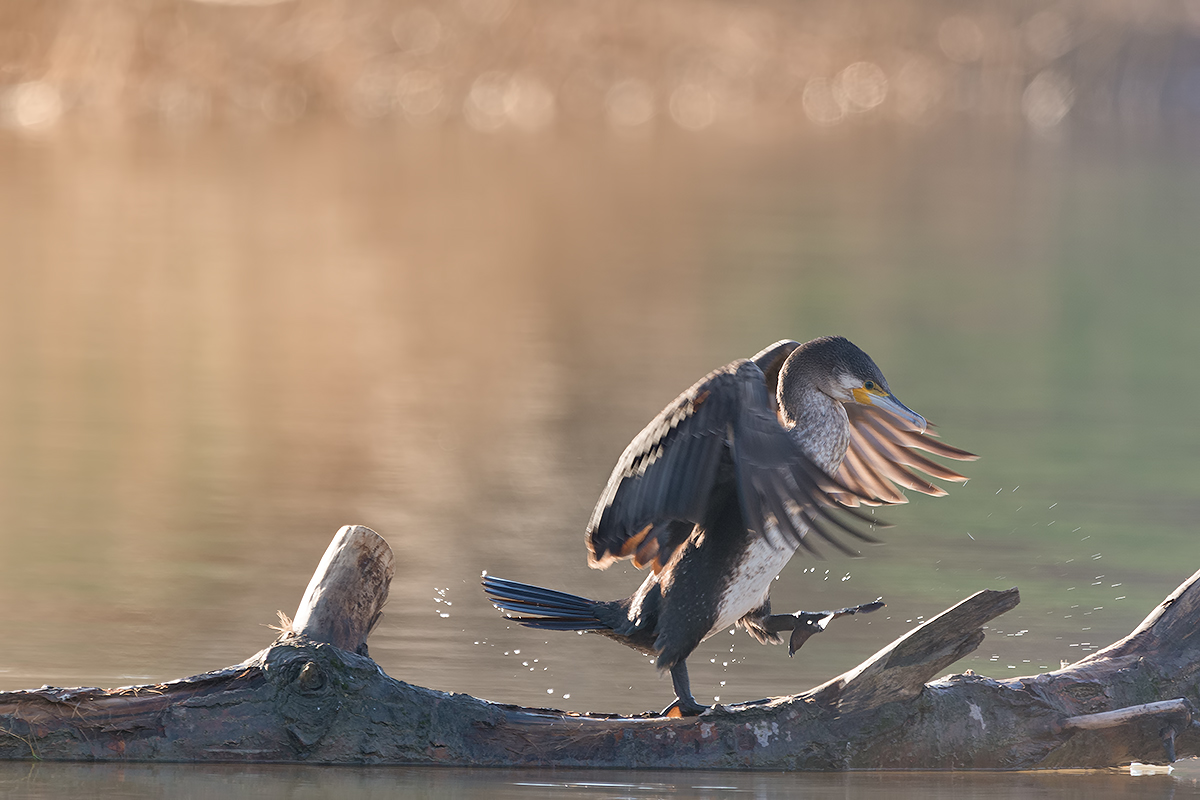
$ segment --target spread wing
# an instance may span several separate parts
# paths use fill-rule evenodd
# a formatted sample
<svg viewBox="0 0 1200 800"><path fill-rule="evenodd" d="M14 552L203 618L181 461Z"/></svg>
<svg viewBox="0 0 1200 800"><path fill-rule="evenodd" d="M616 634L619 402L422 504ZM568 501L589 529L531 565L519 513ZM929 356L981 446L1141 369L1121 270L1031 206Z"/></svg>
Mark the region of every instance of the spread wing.
<svg viewBox="0 0 1200 800"><path fill-rule="evenodd" d="M634 438L621 455L596 506L586 534L590 565L602 569L618 559L632 558L638 569L654 562L656 569L666 563L672 551L690 535L694 526L702 520L719 469L728 469L728 432L737 411L736 363L707 375L668 405Z"/></svg>
<svg viewBox="0 0 1200 800"><path fill-rule="evenodd" d="M848 505L872 505L906 503L907 499L899 489L911 489L933 496L943 496L947 491L912 471L918 470L932 477L957 482L965 482L968 478L920 454L918 450L954 460L975 461L979 456L941 442L931 430L921 432L910 429L900 420L883 410L858 404L846 404L851 431L850 444L837 475L838 481L850 491L846 494L838 494L837 498Z"/></svg>
<svg viewBox="0 0 1200 800"><path fill-rule="evenodd" d="M852 491L833 480L812 463L778 421L762 370L752 361L738 361L709 374L666 407L628 446L617 463L586 530L590 565L602 569L618 559L632 558L636 567L651 565L657 571L668 562L672 553L704 519L711 502L740 502L747 526L778 547L809 546L804 537L810 530L852 554L830 535L834 526L871 540L830 513L833 509L854 504L846 500Z"/></svg>

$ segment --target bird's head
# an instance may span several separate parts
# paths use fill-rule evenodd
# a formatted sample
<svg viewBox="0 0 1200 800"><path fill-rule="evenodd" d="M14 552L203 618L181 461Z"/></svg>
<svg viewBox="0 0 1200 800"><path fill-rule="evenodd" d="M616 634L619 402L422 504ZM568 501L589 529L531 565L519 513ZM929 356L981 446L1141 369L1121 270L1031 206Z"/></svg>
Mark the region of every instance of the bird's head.
<svg viewBox="0 0 1200 800"><path fill-rule="evenodd" d="M786 406L788 395L801 393L811 387L842 403L857 403L881 408L919 431L924 431L927 426L925 419L899 401L891 391L880 369L867 354L844 337L834 336L818 338L796 347L787 358L779 372L779 401Z"/></svg>

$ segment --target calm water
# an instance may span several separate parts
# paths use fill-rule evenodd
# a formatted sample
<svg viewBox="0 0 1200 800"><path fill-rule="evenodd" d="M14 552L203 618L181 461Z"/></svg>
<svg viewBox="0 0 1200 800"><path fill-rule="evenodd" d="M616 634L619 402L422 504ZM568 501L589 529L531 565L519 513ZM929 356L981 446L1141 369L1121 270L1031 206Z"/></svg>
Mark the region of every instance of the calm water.
<svg viewBox="0 0 1200 800"><path fill-rule="evenodd" d="M1165 800L1200 796L1199 771L1188 761L1178 775L1133 777L1112 772L1010 773L853 773L849 774L544 770L468 770L437 768L330 768L279 766L220 767L171 765L0 764L0 795L16 800L82 796L109 798L255 799L315 800L319 798L495 798L502 800L650 800L667 797L700 800L762 800L776 798L892 800L896 797L933 800L977 800L1063 798L1070 800L1113 800L1130 797Z"/></svg>
<svg viewBox="0 0 1200 800"><path fill-rule="evenodd" d="M607 598L629 593L642 577L631 568L588 571L581 536L592 505L622 447L664 404L706 371L778 339L843 333L872 354L903 401L936 422L947 441L982 454L966 486L880 514L897 525L863 560L795 558L776 586L776 608L833 608L884 596L890 607L867 619L841 621L792 659L739 633L709 639L690 662L696 697L735 701L804 690L858 663L921 620L982 588L1021 587L1022 606L998 620L981 649L955 667L1006 677L1048 670L1123 636L1200 564L1193 524L1200 506L1200 424L1197 420L1200 165L1193 145L1169 141L1043 141L963 131L918 136L876 132L776 144L663 134L643 140L530 139L313 127L283 135L199 134L0 139L0 601L0 690L50 685L121 685L170 679L236 663L270 641L275 609L292 612L330 537L342 523L368 524L392 543L399 564L386 616L371 641L371 653L394 678L497 700L582 710L637 711L664 706L672 692L645 658L597 637L548 636L507 625L477 589L481 571ZM245 770L266 796L337 792L390 793L392 780L434 797L485 786L517 796L559 796L571 779L553 778L540 795L497 772ZM236 776L226 769L41 767L3 773L31 797L54 781L124 781L132 796L156 796L159 774L200 796ZM1058 778L956 778L920 778L923 796L1030 796ZM822 778L814 792L889 791L890 778ZM758 792L772 777L720 775L712 792ZM1089 796L1109 791L1111 777L1062 778ZM645 796L630 787L594 796Z"/></svg>

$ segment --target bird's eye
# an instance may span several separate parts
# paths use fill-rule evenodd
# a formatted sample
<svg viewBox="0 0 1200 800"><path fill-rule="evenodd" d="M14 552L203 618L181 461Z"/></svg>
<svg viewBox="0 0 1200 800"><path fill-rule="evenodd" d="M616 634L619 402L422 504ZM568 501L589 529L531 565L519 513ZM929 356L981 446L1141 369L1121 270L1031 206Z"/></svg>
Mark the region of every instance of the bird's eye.
<svg viewBox="0 0 1200 800"><path fill-rule="evenodd" d="M869 380L864 383L864 388L869 391L875 389L876 385L874 381Z"/></svg>

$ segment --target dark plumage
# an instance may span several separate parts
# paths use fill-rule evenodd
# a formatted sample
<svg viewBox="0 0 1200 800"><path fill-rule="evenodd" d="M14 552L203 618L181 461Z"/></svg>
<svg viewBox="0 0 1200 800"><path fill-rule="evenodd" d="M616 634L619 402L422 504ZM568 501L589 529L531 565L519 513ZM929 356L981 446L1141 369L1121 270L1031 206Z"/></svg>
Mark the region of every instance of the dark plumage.
<svg viewBox="0 0 1200 800"><path fill-rule="evenodd" d="M755 355L713 371L674 400L639 433L620 456L585 532L590 566L601 569L624 557L653 571L632 597L602 602L489 576L482 583L493 603L523 625L537 629L593 631L656 657L659 670L670 670L678 700L667 709L693 715L705 709L691 697L685 658L707 637L737 622L762 642L779 643L781 631L793 631L792 650L832 618L770 614L769 585L797 549L814 550L813 536L848 554L858 554L841 540L847 535L874 542L861 526L875 522L855 506L907 502L896 486L941 496L944 490L909 471L909 466L946 480L963 481L965 477L912 451L919 449L953 459L970 460L975 456L932 439L924 419L899 403L871 357L842 337L825 337L802 344L783 340ZM829 614L873 610L877 603Z"/></svg>

